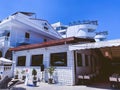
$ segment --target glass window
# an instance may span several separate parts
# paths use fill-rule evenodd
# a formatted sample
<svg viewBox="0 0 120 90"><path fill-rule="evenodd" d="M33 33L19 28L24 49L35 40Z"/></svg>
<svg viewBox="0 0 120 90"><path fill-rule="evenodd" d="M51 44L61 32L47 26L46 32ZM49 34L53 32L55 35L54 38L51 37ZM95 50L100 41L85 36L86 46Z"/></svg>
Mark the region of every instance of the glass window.
<svg viewBox="0 0 120 90"><path fill-rule="evenodd" d="M93 29L88 29L88 32L92 32L96 30Z"/></svg>
<svg viewBox="0 0 120 90"><path fill-rule="evenodd" d="M67 66L67 52L64 52L60 53L53 53L51 54L51 58L50 62L51 66Z"/></svg>
<svg viewBox="0 0 120 90"><path fill-rule="evenodd" d="M88 66L89 64L88 59L88 55L85 55L85 66Z"/></svg>
<svg viewBox="0 0 120 90"><path fill-rule="evenodd" d="M47 30L48 30L48 27L44 26L44 29Z"/></svg>
<svg viewBox="0 0 120 90"><path fill-rule="evenodd" d="M44 42L47 42L47 39L44 39Z"/></svg>
<svg viewBox="0 0 120 90"><path fill-rule="evenodd" d="M26 32L25 34L25 38L30 38L30 34Z"/></svg>
<svg viewBox="0 0 120 90"><path fill-rule="evenodd" d="M7 32L7 37L11 36L10 35L10 31L8 34Z"/></svg>
<svg viewBox="0 0 120 90"><path fill-rule="evenodd" d="M79 53L77 53L77 66L82 66L82 55Z"/></svg>
<svg viewBox="0 0 120 90"><path fill-rule="evenodd" d="M67 33L65 32L60 32L61 35L65 35Z"/></svg>
<svg viewBox="0 0 120 90"><path fill-rule="evenodd" d="M17 66L25 66L26 62L26 56L19 56L18 59Z"/></svg>
<svg viewBox="0 0 120 90"><path fill-rule="evenodd" d="M31 64L31 66L39 66L43 64L43 55L42 54L40 55L32 55Z"/></svg>

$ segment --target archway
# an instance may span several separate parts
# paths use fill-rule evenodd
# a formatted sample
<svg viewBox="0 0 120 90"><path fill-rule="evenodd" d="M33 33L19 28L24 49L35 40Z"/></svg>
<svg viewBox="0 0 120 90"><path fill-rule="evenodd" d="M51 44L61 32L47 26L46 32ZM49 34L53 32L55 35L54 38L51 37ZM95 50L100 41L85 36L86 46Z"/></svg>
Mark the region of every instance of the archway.
<svg viewBox="0 0 120 90"><path fill-rule="evenodd" d="M5 58L12 60L12 51L10 51L8 50L5 55Z"/></svg>

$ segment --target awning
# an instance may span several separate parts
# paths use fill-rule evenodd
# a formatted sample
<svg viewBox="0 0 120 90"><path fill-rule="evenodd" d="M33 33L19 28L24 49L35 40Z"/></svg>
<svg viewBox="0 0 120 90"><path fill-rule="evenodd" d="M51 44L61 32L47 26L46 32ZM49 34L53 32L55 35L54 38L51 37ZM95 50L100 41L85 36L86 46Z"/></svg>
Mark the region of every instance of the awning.
<svg viewBox="0 0 120 90"><path fill-rule="evenodd" d="M114 40L103 41L91 43L80 44L72 45L69 46L69 50L78 50L89 49L100 48L109 47L120 46L120 39L118 39Z"/></svg>
<svg viewBox="0 0 120 90"><path fill-rule="evenodd" d="M12 64L13 62L14 61L1 57L0 60L0 64Z"/></svg>

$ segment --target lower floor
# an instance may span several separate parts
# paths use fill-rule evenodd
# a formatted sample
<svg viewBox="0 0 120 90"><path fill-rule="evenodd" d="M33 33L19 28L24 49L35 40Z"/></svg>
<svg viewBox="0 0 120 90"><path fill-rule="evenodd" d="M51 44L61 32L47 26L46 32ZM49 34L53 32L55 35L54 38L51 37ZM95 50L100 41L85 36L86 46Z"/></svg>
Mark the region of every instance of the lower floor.
<svg viewBox="0 0 120 90"><path fill-rule="evenodd" d="M71 51L68 49L68 45L58 45L60 46L55 46L43 48L39 48L35 49L27 50L13 52L13 59L16 63L15 68L15 74L18 74L19 72L19 78L21 78L22 74L29 74L29 78L32 78L32 71L34 67L37 71L37 77L40 79L44 79L44 81L48 82L48 80L50 77L49 73L48 72L48 68L51 66L55 67L55 70L53 74L54 81L55 83L59 83L65 85L75 85L79 84L80 79L80 75L92 75L92 73L95 77L99 74L102 67L102 59L103 59L102 55L98 49L94 50L81 50ZM28 72L23 73L23 70Z"/></svg>
<svg viewBox="0 0 120 90"><path fill-rule="evenodd" d="M47 90L51 88L53 89L51 90L90 90L88 89L95 90L100 90L113 89L111 88L109 83L98 83L100 84L96 83L98 84L93 84L88 86L84 85L74 86L65 86L57 84L51 84L53 85L50 84L39 82L37 83L37 87L34 87L34 90ZM17 89L24 90L33 90L32 82L29 82L29 85L27 86L23 84L16 85L15 90L19 90Z"/></svg>
<svg viewBox="0 0 120 90"><path fill-rule="evenodd" d="M82 81L96 81L98 82L102 80L109 81L109 77L113 74L115 73L120 74L119 70L120 68L120 57L119 53L120 51L120 47L102 48L87 49L75 50L69 50L69 45L56 45L58 46L53 46L41 48L31 49L27 50L17 51L13 52L13 59L16 63L14 67L15 67L15 73L20 75L25 74L25 70L27 75L27 72L32 79L33 75L32 77L32 71L34 67L37 71L37 77L41 79L44 79L47 83L50 77L50 73L48 72L48 68L51 66L55 67L55 70L52 77L53 78L55 83L60 83L66 85L75 85L80 84L85 82Z"/></svg>

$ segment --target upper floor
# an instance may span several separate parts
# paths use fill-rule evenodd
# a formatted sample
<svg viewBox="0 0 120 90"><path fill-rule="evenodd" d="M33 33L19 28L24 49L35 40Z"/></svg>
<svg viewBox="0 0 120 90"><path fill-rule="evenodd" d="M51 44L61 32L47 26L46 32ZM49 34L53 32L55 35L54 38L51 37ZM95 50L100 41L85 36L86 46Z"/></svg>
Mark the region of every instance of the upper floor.
<svg viewBox="0 0 120 90"><path fill-rule="evenodd" d="M105 40L106 39L106 35L108 34L102 34L107 32L97 33L96 30L98 26L98 22L96 21L92 21L86 20L88 21L82 21L72 22L68 24L70 25L64 25L59 22L52 24L53 28L55 29L61 34L63 38L70 37L74 37L87 38L91 38L96 40L97 41ZM97 35L101 35L105 37L101 37Z"/></svg>
<svg viewBox="0 0 120 90"><path fill-rule="evenodd" d="M0 46L7 46L14 47L22 45L39 43L44 42L51 40L61 39L61 35L55 30L53 28L48 22L48 21L40 19L38 19L35 17L35 13L27 12L17 12L13 14L7 18L2 21L1 20L0 27L0 42L1 42Z"/></svg>

